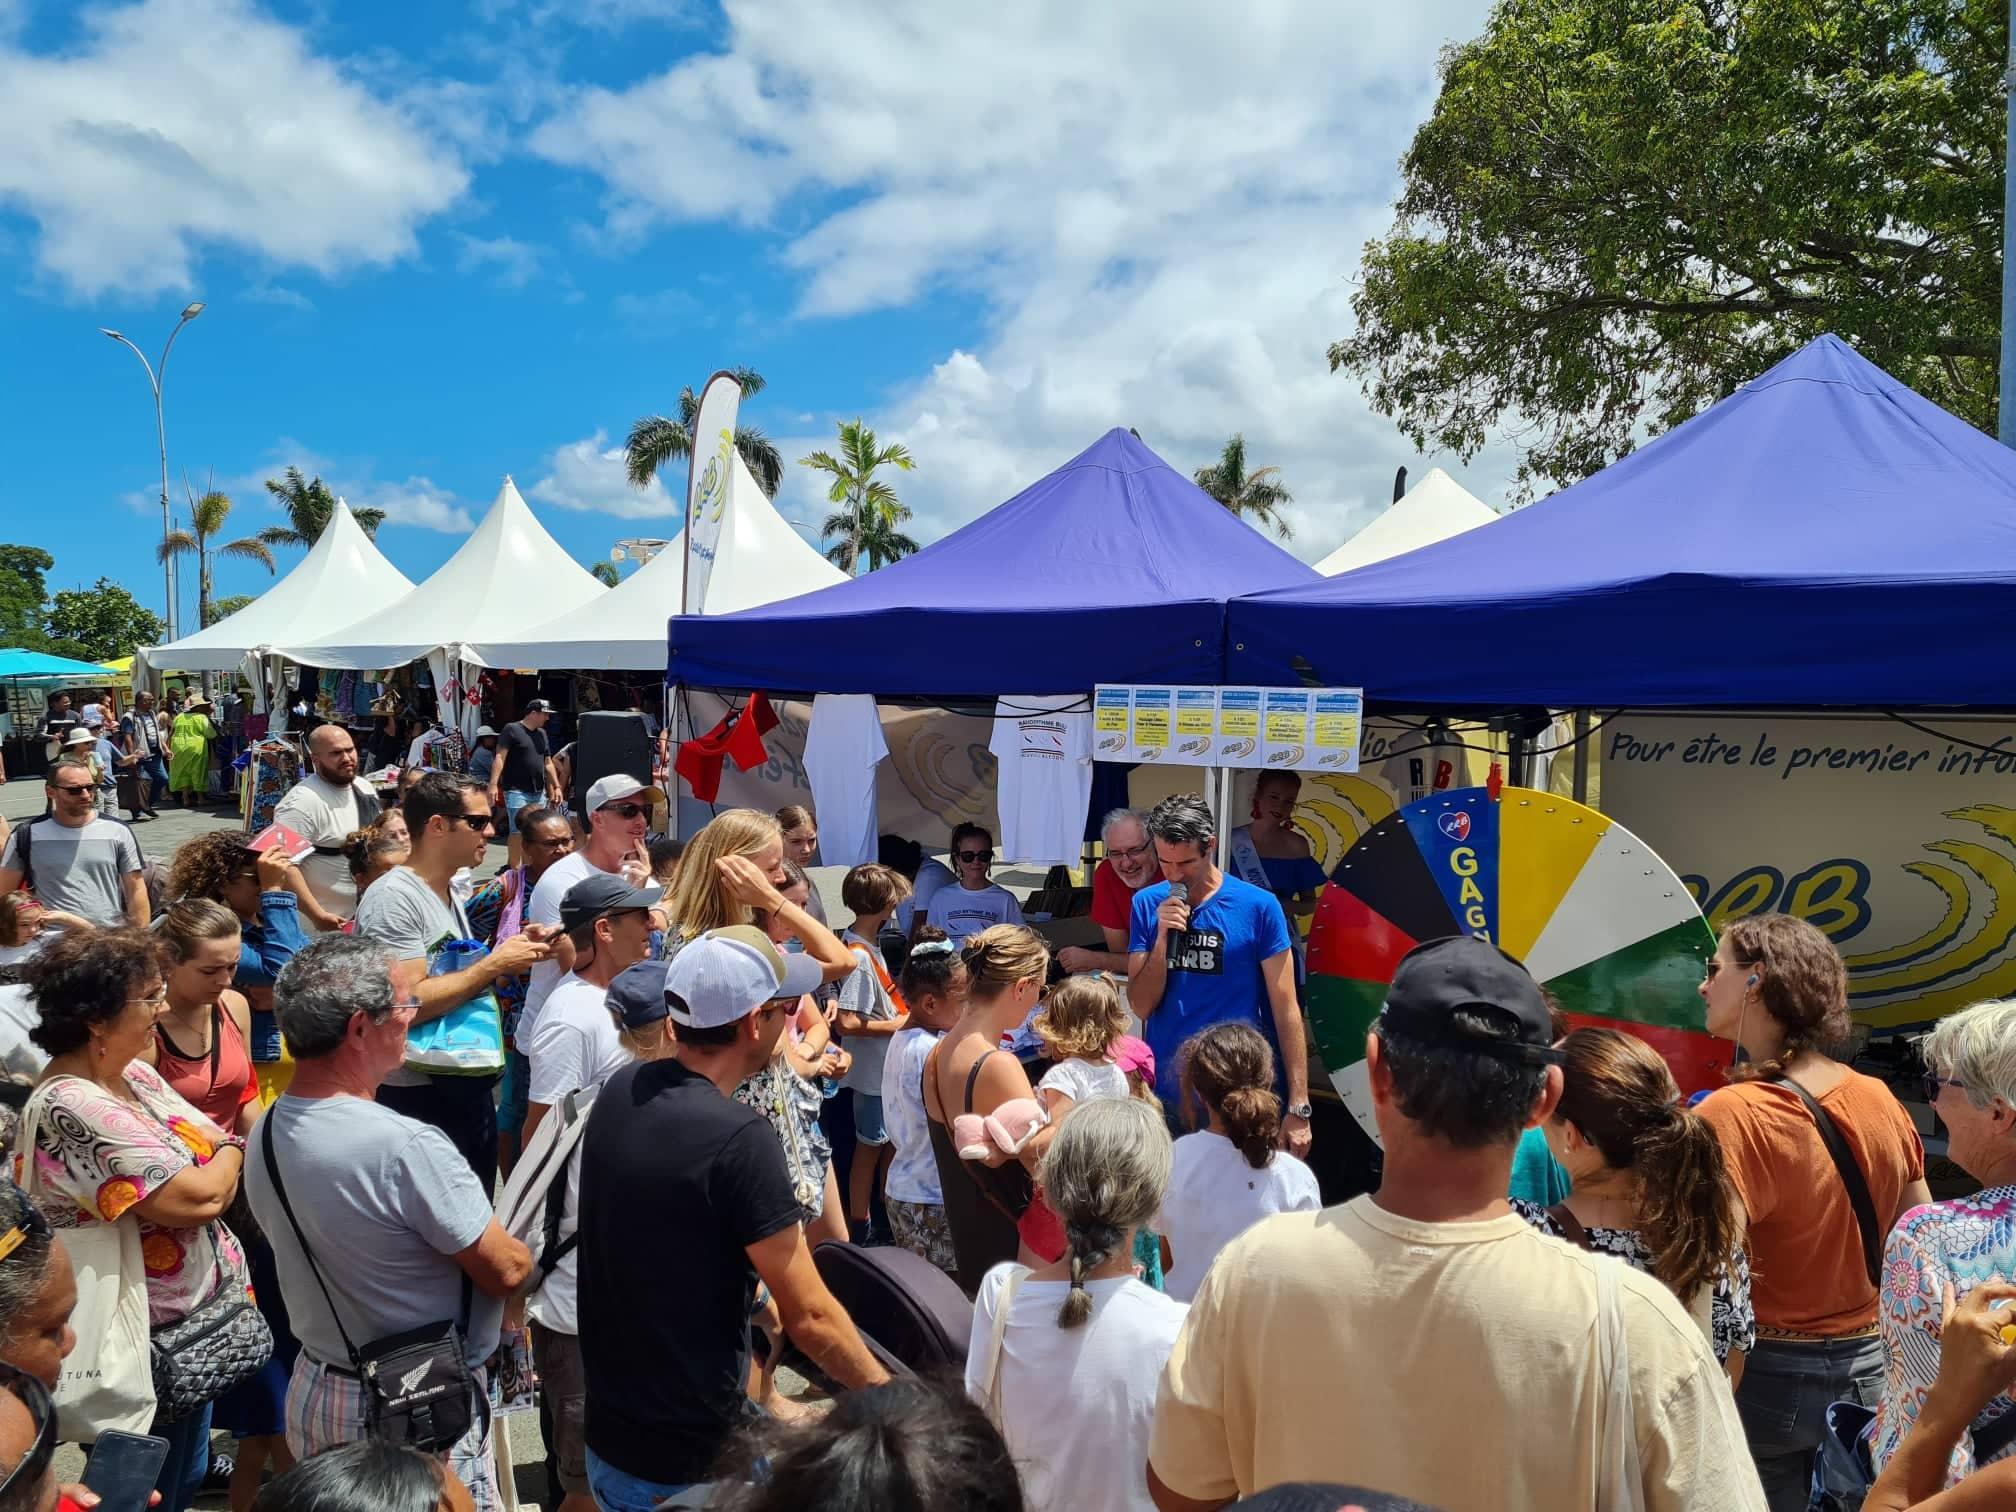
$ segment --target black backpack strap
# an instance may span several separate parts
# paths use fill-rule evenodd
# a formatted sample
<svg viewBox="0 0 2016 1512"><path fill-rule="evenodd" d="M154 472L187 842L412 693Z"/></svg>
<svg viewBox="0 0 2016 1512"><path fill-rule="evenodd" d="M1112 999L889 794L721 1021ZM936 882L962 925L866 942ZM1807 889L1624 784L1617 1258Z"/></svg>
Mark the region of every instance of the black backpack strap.
<svg viewBox="0 0 2016 1512"><path fill-rule="evenodd" d="M36 820L31 819L22 823L14 832L16 857L21 873L20 891L33 893L35 884L31 853L31 837Z"/></svg>
<svg viewBox="0 0 2016 1512"><path fill-rule="evenodd" d="M1882 1250L1885 1231L1878 1219L1867 1181L1834 1120L1810 1093L1790 1077L1780 1075L1776 1080L1797 1094L1813 1118L1820 1136L1845 1188L1861 1234L1866 1272L1872 1285L1881 1288Z"/></svg>
<svg viewBox="0 0 2016 1512"><path fill-rule="evenodd" d="M1563 1202L1545 1209L1546 1214L1562 1231L1562 1236L1569 1242L1584 1250L1594 1252L1587 1229Z"/></svg>
<svg viewBox="0 0 2016 1512"><path fill-rule="evenodd" d="M352 1367L361 1376L362 1368L359 1354L343 1326L338 1312L289 1200L277 1162L272 1131L274 1110L269 1109L262 1122L260 1131L264 1161L278 1199L329 1308L343 1342ZM470 1303L469 1279L464 1274L463 1313L465 1329Z"/></svg>

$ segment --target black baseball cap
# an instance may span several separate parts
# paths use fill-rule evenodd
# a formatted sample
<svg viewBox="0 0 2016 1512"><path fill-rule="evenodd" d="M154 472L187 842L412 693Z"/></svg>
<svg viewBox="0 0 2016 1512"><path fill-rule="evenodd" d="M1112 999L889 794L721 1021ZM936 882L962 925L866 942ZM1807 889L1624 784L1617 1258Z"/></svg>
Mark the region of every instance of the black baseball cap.
<svg viewBox="0 0 2016 1512"><path fill-rule="evenodd" d="M554 711L553 705L549 701L542 698L533 698L524 707L522 714L550 713Z"/></svg>
<svg viewBox="0 0 2016 1512"><path fill-rule="evenodd" d="M1522 962L1489 941L1472 936L1454 936L1423 943L1408 953L1396 967L1380 1020L1395 1031L1419 1041L1492 1054L1533 1064L1557 1063L1551 1012L1540 988ZM1507 1036L1482 1033L1454 1018L1455 1009L1473 1010L1503 1021L1514 1032Z"/></svg>
<svg viewBox="0 0 2016 1512"><path fill-rule="evenodd" d="M655 907L662 895L662 889L655 887L634 888L618 874L596 873L574 884L563 897L560 907L560 923L563 930L570 933L612 913Z"/></svg>
<svg viewBox="0 0 2016 1512"><path fill-rule="evenodd" d="M605 1001L608 1008L616 1014L626 1028L637 1030L667 1019L669 1011L665 990L667 977L667 964L660 960L646 960L626 968L613 979L606 992Z"/></svg>

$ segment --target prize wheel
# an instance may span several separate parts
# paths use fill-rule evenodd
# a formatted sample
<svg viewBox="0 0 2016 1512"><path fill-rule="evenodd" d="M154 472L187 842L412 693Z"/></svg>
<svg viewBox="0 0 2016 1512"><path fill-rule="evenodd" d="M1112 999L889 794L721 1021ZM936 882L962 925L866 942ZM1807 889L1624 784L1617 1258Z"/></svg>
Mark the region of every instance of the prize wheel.
<svg viewBox="0 0 2016 1512"><path fill-rule="evenodd" d="M1337 1091L1364 1131L1377 1142L1364 1057L1365 1040L1400 958L1422 941L1466 933L1489 939L1523 961L1576 1027L1612 1027L1640 1036L1662 1053L1686 1094L1720 1085L1731 1047L1706 1034L1705 1008L1696 990L1716 943L1697 903L1670 867L1629 831L1589 807L1550 794L1507 786L1495 801L1484 787L1437 793L1402 808L1361 835L1334 869L1320 899L1308 940L1308 1008L1315 1040Z"/></svg>

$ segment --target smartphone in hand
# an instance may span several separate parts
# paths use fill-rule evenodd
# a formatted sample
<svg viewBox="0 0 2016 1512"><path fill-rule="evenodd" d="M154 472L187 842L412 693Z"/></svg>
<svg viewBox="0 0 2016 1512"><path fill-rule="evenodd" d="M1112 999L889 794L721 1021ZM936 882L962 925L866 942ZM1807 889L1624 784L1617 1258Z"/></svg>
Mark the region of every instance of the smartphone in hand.
<svg viewBox="0 0 2016 1512"><path fill-rule="evenodd" d="M82 1483L100 1497L98 1512L145 1512L170 1447L166 1440L158 1437L114 1431L102 1433L90 1453Z"/></svg>

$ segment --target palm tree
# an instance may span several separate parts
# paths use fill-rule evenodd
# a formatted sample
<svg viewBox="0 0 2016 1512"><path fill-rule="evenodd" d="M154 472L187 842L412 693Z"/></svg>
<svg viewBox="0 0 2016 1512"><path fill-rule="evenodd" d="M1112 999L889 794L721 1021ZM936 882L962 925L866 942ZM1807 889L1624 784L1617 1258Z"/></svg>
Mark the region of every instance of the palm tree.
<svg viewBox="0 0 2016 1512"><path fill-rule="evenodd" d="M591 575L608 587L615 587L620 580L620 574L614 564L605 560L597 560L589 569Z"/></svg>
<svg viewBox="0 0 2016 1512"><path fill-rule="evenodd" d="M276 570L272 552L260 538L243 538L212 547L211 542L224 531L233 504L227 494L213 489L197 499L190 490L185 477L185 492L190 492L190 530L170 531L157 548L157 560L164 563L177 556L196 555L199 568L199 626L212 624L211 599L213 587L212 558L219 555L258 561L271 573Z"/></svg>
<svg viewBox="0 0 2016 1512"><path fill-rule="evenodd" d="M1271 465L1247 472L1244 434L1234 434L1226 444L1218 464L1200 469L1194 474L1195 484L1237 516L1251 518L1272 528L1284 540L1292 538L1292 527L1281 510L1292 501L1292 495L1279 480L1280 468Z"/></svg>
<svg viewBox="0 0 2016 1512"><path fill-rule="evenodd" d="M681 390L677 420L661 415L646 415L634 423L624 446L628 478L632 485L643 490L668 463L688 457L692 449L692 436L700 401L690 386ZM766 496L773 499L783 480L783 460L774 443L758 428L738 425L735 432L736 448ZM750 368L732 369L745 399L761 391L766 384L762 376Z"/></svg>
<svg viewBox="0 0 2016 1512"><path fill-rule="evenodd" d="M333 516L337 500L318 475L312 480L305 479L298 467L291 465L286 468L284 480L266 479L264 485L289 516L289 525L270 527L260 532L258 539L269 546L312 547ZM382 509L358 508L351 510L353 518L367 538L375 538L375 532L387 516Z"/></svg>
<svg viewBox="0 0 2016 1512"><path fill-rule="evenodd" d="M843 538L825 551L827 558L851 576L855 572L858 559L874 539L881 557L892 561L917 549L916 543L894 529L912 516L889 484L872 476L884 463L906 471L914 467L913 459L901 444L878 447L876 434L859 420L839 423L840 458L822 450L800 459L800 464L833 475L828 501L843 507L822 522L821 538L837 534ZM871 557L871 571L882 562Z"/></svg>

